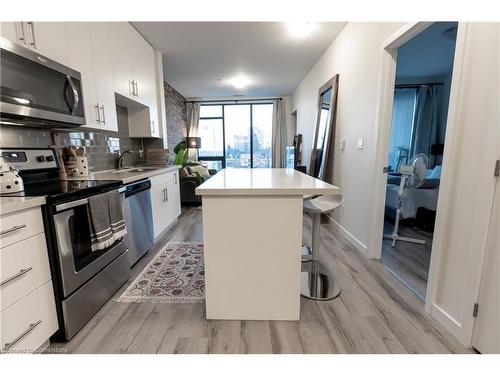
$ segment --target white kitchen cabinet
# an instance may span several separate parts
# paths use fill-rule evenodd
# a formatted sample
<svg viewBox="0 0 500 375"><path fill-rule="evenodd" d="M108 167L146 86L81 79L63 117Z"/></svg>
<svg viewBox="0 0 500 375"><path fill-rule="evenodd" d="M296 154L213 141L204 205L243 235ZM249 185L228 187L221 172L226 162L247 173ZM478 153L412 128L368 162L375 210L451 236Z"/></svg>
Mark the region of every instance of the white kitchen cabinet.
<svg viewBox="0 0 500 375"><path fill-rule="evenodd" d="M5 38L15 43L25 46L25 40L24 33L22 22L0 22L0 35Z"/></svg>
<svg viewBox="0 0 500 375"><path fill-rule="evenodd" d="M110 43L109 46L109 58L113 65L113 72L114 88L115 92L127 98L135 99L133 93L135 89L133 83L133 73L131 57L131 41L134 36L134 30L130 24L125 22L116 22L112 23L105 23L108 30Z"/></svg>
<svg viewBox="0 0 500 375"><path fill-rule="evenodd" d="M28 27L27 38L29 47L41 54L62 64L68 65L68 53L66 37L65 22L25 22Z"/></svg>
<svg viewBox="0 0 500 375"><path fill-rule="evenodd" d="M170 206L169 210L171 214L171 222L175 221L181 213L180 196L180 191L178 171L174 171L176 172L172 172L174 180L169 182L167 189L167 194L168 202Z"/></svg>
<svg viewBox="0 0 500 375"><path fill-rule="evenodd" d="M160 51L156 50L154 51L155 57L155 72L156 76L155 80L156 84L157 108L158 126L158 137L163 139L163 146L166 150L168 147L168 139L166 119L166 107L165 96L164 83L163 66L162 55Z"/></svg>
<svg viewBox="0 0 500 375"><path fill-rule="evenodd" d="M133 77L135 88L135 100L151 108L156 108L156 96L155 73L154 53L153 49L142 37L139 33L134 30L130 43L130 48L133 73Z"/></svg>
<svg viewBox="0 0 500 375"><path fill-rule="evenodd" d="M158 118L158 113L157 78L155 66L155 54L153 49L129 23L106 23L105 26L107 28L110 42L109 48L110 54L110 61L112 62L114 87L115 92L128 99L130 99L149 108L149 116L143 116L141 122L130 126L130 137L153 137L157 138L161 137L160 127L161 123Z"/></svg>
<svg viewBox="0 0 500 375"><path fill-rule="evenodd" d="M66 40L65 23L61 22L43 22L24 21L20 22L2 22L1 31L2 36L24 47L30 48L40 54L65 65L68 65L68 53Z"/></svg>
<svg viewBox="0 0 500 375"><path fill-rule="evenodd" d="M155 239L162 233L177 219L181 212L179 182L178 171L176 170L157 176L151 177L151 185L152 183L151 193L153 216L154 235Z"/></svg>
<svg viewBox="0 0 500 375"><path fill-rule="evenodd" d="M85 127L99 130L114 131L118 130L116 109L113 80L112 75L112 66L108 54L109 41L106 24L100 23L94 23L83 22L79 23L67 23L66 30L68 44L69 60L70 67L78 71L82 74L82 85L84 99L86 122Z"/></svg>
<svg viewBox="0 0 500 375"><path fill-rule="evenodd" d="M66 25L67 38L69 58L69 67L80 72L82 76L82 87L85 110L86 123L84 127L96 129L101 129L101 125L99 119L97 93L93 55L92 50L92 38L90 30L90 23L86 22L71 22Z"/></svg>
<svg viewBox="0 0 500 375"><path fill-rule="evenodd" d="M32 352L41 347L58 330L58 323L47 249L40 207L36 207L21 211L2 215L0 219L0 269L0 351L5 352L19 351L24 352Z"/></svg>
<svg viewBox="0 0 500 375"><path fill-rule="evenodd" d="M100 110L102 129L109 131L118 131L115 96L114 92L113 65L111 59L109 59L109 46L111 42L109 37L107 24L95 22L91 24L92 46L92 51L94 63L98 105Z"/></svg>

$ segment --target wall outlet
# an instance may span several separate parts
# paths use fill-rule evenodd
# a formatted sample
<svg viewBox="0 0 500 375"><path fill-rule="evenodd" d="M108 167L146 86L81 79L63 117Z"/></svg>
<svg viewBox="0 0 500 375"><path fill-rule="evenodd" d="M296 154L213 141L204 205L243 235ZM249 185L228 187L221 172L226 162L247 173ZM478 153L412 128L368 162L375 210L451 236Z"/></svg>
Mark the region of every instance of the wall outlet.
<svg viewBox="0 0 500 375"><path fill-rule="evenodd" d="M359 150L363 150L364 146L364 139L362 138L358 138L357 141L357 149Z"/></svg>
<svg viewBox="0 0 500 375"><path fill-rule="evenodd" d="M343 150L345 149L346 145L346 141L343 137L340 141L340 149Z"/></svg>

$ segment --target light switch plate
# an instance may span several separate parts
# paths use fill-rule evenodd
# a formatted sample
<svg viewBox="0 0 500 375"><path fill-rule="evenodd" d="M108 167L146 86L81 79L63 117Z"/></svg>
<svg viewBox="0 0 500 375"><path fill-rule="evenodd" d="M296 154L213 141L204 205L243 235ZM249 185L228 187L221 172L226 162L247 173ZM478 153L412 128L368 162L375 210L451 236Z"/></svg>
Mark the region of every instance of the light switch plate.
<svg viewBox="0 0 500 375"><path fill-rule="evenodd" d="M362 138L358 138L357 141L357 148L358 150L362 150L364 147L364 139Z"/></svg>
<svg viewBox="0 0 500 375"><path fill-rule="evenodd" d="M341 139L340 142L340 149L343 150L345 149L346 145L346 141L345 139Z"/></svg>

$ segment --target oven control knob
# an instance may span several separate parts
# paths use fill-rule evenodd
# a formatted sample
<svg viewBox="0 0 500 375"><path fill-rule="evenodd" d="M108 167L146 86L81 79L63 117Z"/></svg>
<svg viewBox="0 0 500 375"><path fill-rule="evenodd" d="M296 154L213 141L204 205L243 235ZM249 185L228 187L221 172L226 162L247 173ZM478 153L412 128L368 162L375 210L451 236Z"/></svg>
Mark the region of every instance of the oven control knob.
<svg viewBox="0 0 500 375"><path fill-rule="evenodd" d="M41 155L42 156L37 156L36 159L38 162L44 162L45 160L45 156ZM48 161L48 158L47 159Z"/></svg>
<svg viewBox="0 0 500 375"><path fill-rule="evenodd" d="M50 155L46 157L46 161L50 162L54 161L54 157L51 155Z"/></svg>

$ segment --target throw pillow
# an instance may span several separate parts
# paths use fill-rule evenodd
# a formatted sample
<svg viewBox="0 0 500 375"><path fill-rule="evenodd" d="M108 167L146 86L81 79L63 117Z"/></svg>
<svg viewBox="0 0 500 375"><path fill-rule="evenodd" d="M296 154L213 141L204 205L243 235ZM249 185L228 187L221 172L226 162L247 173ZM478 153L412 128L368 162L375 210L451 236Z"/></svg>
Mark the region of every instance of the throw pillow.
<svg viewBox="0 0 500 375"><path fill-rule="evenodd" d="M209 172L207 167L199 165L195 165L197 166L190 166L190 172L193 174L198 173L201 177L205 177L210 176Z"/></svg>

